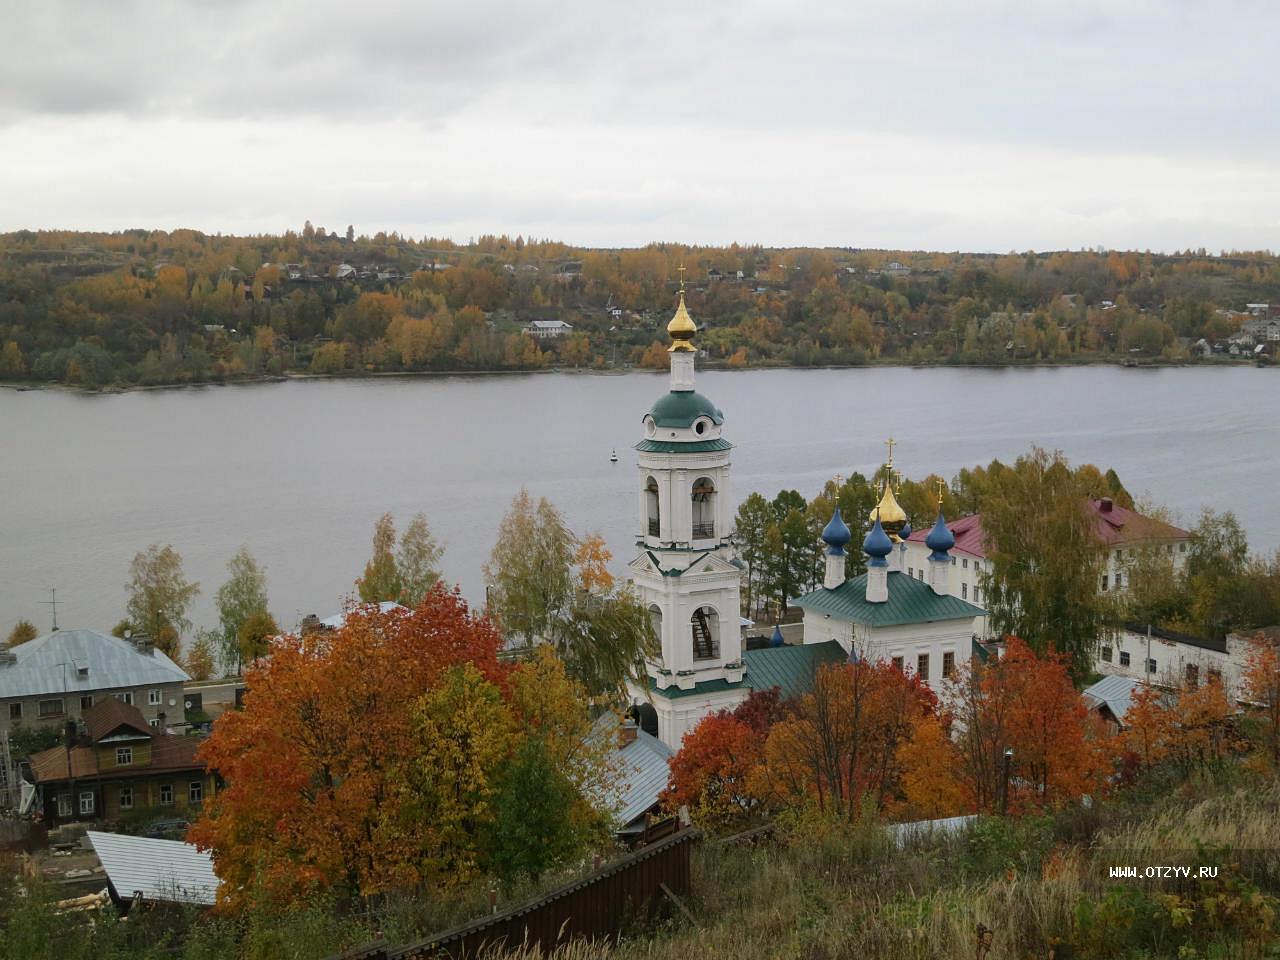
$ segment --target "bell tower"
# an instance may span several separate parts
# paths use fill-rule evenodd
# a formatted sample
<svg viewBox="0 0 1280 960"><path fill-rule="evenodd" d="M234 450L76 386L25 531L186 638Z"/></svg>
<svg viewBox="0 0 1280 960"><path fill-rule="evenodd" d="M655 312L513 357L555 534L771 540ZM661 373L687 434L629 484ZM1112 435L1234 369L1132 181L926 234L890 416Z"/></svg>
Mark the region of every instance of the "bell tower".
<svg viewBox="0 0 1280 960"><path fill-rule="evenodd" d="M659 716L659 737L677 749L682 735L706 710L706 699L734 704L747 692L734 687L744 679L740 622L740 568L732 561L731 538L734 514L730 491L730 443L722 437L723 414L709 399L694 390L696 350L692 342L697 329L686 307L684 284L681 279L678 304L667 329L671 339L669 388L643 417L644 438L634 446L638 453L638 555L628 567L638 598L649 611L662 651L648 663L649 691L632 690L633 698L651 699Z"/></svg>

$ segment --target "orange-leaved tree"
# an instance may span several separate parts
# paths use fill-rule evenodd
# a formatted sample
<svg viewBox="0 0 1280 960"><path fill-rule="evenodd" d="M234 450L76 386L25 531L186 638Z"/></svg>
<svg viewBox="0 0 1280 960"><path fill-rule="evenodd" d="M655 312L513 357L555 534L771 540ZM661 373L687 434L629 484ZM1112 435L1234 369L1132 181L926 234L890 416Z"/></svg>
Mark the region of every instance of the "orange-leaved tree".
<svg viewBox="0 0 1280 960"><path fill-rule="evenodd" d="M222 715L199 755L227 784L206 806L205 815L190 829L190 840L213 853L223 902L237 907L260 895L272 901L290 901L324 888L368 895L400 882L419 851L405 847L383 824L395 820L406 797L400 785L402 765L421 753L422 741L413 721L419 699L437 687L448 669L469 663L484 677L505 685L505 671L496 658L502 640L488 619L471 615L459 595L436 585L415 611L382 613L371 607L352 609L340 630L276 639L269 656L247 668L244 709Z"/></svg>
<svg viewBox="0 0 1280 960"><path fill-rule="evenodd" d="M815 675L813 691L798 698L793 714L774 725L765 746L764 762L759 772L760 792L779 803L791 806L812 805L825 814L854 819L867 801L882 809L899 794L903 769L902 751L920 720L936 710L936 697L915 677L907 676L888 663L857 662L822 666Z"/></svg>
<svg viewBox="0 0 1280 960"><path fill-rule="evenodd" d="M1280 769L1280 645L1268 638L1264 631L1258 631L1250 640L1250 647L1243 678L1245 694L1251 702L1261 708L1263 723L1263 730L1269 761L1273 769Z"/></svg>
<svg viewBox="0 0 1280 960"><path fill-rule="evenodd" d="M778 689L752 692L745 701L733 710L722 710L706 716L684 736L680 750L671 760L669 785L662 795L663 806L672 813L685 806L699 825L712 829L721 829L740 822L761 809L763 798L753 791L752 782L756 768L762 759L765 741L772 726L783 715Z"/></svg>
<svg viewBox="0 0 1280 960"><path fill-rule="evenodd" d="M953 686L955 714L963 732L958 741L961 774L975 809L987 811L997 808L1003 790L1008 790L1008 808L1050 808L1078 801L1083 795L1095 795L1104 788L1112 768L1113 743L1098 724L1092 723L1068 672L1068 659L1050 651L1038 656L1027 644L1015 637L1008 638L1005 655L993 662L973 664L960 670ZM1006 763L1005 751L1013 751Z"/></svg>

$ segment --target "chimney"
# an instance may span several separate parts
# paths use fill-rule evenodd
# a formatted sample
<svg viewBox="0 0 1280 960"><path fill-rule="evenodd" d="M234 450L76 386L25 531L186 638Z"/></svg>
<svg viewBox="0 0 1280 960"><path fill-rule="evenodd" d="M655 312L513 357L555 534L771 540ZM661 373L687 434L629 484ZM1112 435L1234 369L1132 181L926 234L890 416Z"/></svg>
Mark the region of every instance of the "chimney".
<svg viewBox="0 0 1280 960"><path fill-rule="evenodd" d="M1111 513L1113 510L1113 500L1109 497L1102 497L1099 502L1100 511L1103 513Z"/></svg>
<svg viewBox="0 0 1280 960"><path fill-rule="evenodd" d="M638 728L635 720L630 717L626 717L619 728L618 749L624 748L635 741L638 735Z"/></svg>
<svg viewBox="0 0 1280 960"><path fill-rule="evenodd" d="M139 653L146 655L152 655L154 651L154 643L151 637L144 632L133 632L129 639Z"/></svg>
<svg viewBox="0 0 1280 960"><path fill-rule="evenodd" d="M310 613L301 620L300 632L302 636L306 636L310 634L321 630L321 626L319 619L315 613Z"/></svg>

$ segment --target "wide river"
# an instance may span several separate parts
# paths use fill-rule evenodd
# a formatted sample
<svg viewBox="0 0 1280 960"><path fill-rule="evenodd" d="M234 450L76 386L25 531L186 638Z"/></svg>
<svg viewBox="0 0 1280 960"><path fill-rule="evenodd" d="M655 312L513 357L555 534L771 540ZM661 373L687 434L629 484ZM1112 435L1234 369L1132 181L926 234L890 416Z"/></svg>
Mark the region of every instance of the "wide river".
<svg viewBox="0 0 1280 960"><path fill-rule="evenodd" d="M0 632L22 616L47 629L51 586L57 588L58 624L108 629L123 615L130 558L151 543L170 543L183 555L187 574L203 587L191 617L199 627L216 625L213 598L231 556L242 543L267 567L272 611L284 627L308 613L334 614L364 567L376 517L390 510L402 526L421 510L446 548L442 571L473 602L484 601L483 563L501 533L500 520L520 487L553 500L576 532L602 531L620 568L632 555L636 505L633 443L641 437L641 416L668 385L665 373L617 376L564 374L326 380L95 395L65 392L0 390ZM1204 504L1236 511L1256 552L1280 546L1280 372L1252 368L1144 370L1080 367L992 370L887 368L704 373L697 385L726 412L726 436L735 443L733 497L791 487L809 496L834 474L875 470L890 433L899 440L895 459L909 477L1018 456L1034 444L1063 451L1070 460L1115 467L1131 491L1167 505L1189 524Z"/></svg>

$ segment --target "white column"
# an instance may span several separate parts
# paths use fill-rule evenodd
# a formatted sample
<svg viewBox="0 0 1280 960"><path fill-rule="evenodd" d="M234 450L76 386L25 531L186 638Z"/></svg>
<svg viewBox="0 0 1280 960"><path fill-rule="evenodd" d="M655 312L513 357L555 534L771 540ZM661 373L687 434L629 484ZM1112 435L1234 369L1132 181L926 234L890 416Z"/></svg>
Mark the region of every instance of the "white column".
<svg viewBox="0 0 1280 960"><path fill-rule="evenodd" d="M929 556L928 562L928 581L935 594L942 596L951 595L950 579L951 563L949 557L939 560Z"/></svg>
<svg viewBox="0 0 1280 960"><path fill-rule="evenodd" d="M825 556L826 565L825 570L824 589L834 589L844 583L846 579L846 557L842 550L838 555L828 551Z"/></svg>
<svg viewBox="0 0 1280 960"><path fill-rule="evenodd" d="M882 603L888 600L887 580L889 569L887 565L869 565L867 570L866 589L866 601L872 603Z"/></svg>

